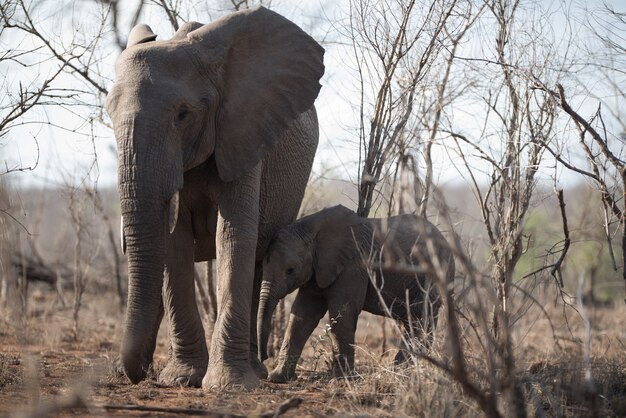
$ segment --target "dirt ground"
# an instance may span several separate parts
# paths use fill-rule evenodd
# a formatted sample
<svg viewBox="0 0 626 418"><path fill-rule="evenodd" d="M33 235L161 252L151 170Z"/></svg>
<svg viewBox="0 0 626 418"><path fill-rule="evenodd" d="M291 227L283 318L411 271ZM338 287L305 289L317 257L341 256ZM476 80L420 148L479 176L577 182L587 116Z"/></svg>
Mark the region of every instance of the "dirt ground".
<svg viewBox="0 0 626 418"><path fill-rule="evenodd" d="M0 320L0 416L272 416L283 402L297 397L302 403L284 413L286 417L357 416L481 416L481 412L446 375L421 366L411 370L392 370L389 365L395 352L393 331L387 328L384 348L380 318L364 315L360 320L357 341L357 370L363 377L348 381L331 379L327 373L330 345L322 325L317 329L309 343L299 368L299 379L289 384L262 382L256 390L249 392L215 392L191 388L165 387L157 383L158 370L165 364L167 349L167 329L161 329L155 360L155 370L146 381L136 386L114 372L121 334L122 314L113 294L87 294L81 311L78 334L73 335L72 306L62 307L55 292L40 287L31 289L27 319ZM575 318L564 322L555 319L550 325L541 314L527 313L528 322L515 337L518 342L518 368L527 388L529 410L538 404L546 416L588 416L590 408L582 382L589 365L596 378L595 401L603 404L593 407L607 416L624 416L626 412L626 382L624 324L625 307L621 306L599 308L590 315L591 349L592 359L585 364L582 359L585 322Z"/></svg>
<svg viewBox="0 0 626 418"><path fill-rule="evenodd" d="M332 380L328 374L325 350L330 351L330 341L319 336L316 348L309 347L305 356L309 359L299 369L299 379L289 384L275 384L263 381L256 390L249 392L228 391L219 393L194 388L164 387L155 380L159 369L165 365L167 329L162 327L155 357L155 372L144 382L134 385L114 372L121 334L122 317L114 295L87 295L80 316L78 335L73 337L72 307L60 307L54 293L42 288L34 291L29 301L29 315L24 325L16 326L6 321L0 322L0 416L41 416L49 413L54 416L170 416L179 414L178 408L210 411L220 415L259 415L275 411L281 403L293 398L302 399L301 404L284 415L293 417L310 416L315 417L342 414L359 414L366 410L372 415L383 416L392 414L394 400L389 388L376 392L366 390L355 392L352 387L355 383ZM369 320L360 322L361 342L368 346L372 340ZM379 327L380 319L370 317L375 326ZM321 325L317 334L325 334ZM373 350L380 350L378 340ZM144 410L128 410L138 406ZM164 408L161 413L156 408Z"/></svg>

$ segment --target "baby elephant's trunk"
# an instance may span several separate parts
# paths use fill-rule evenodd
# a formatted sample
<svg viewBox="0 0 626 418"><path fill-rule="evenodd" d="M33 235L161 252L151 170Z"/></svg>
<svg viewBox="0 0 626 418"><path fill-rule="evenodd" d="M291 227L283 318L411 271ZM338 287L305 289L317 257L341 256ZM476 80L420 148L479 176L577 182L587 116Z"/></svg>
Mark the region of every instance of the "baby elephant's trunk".
<svg viewBox="0 0 626 418"><path fill-rule="evenodd" d="M259 338L259 343L258 347L259 351L259 356L262 362L268 358L267 350L269 335L271 329L273 313L281 296L275 294L270 283L266 281L264 281L261 288L259 306L259 311L257 317L257 334Z"/></svg>

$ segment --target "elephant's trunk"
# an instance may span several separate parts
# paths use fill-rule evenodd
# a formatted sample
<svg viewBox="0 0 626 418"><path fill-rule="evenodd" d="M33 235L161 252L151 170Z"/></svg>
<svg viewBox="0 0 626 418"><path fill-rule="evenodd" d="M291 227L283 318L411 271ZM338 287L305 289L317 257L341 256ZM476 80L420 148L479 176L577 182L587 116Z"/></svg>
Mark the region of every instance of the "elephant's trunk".
<svg viewBox="0 0 626 418"><path fill-rule="evenodd" d="M128 260L129 285L125 327L121 353L122 364L127 377L135 384L145 378L152 359L157 334L163 312L162 291L168 217L168 198L177 190L176 185L167 180L176 177L166 170L167 164L162 151L148 147L151 142L142 136L147 130L133 120L122 126L118 136L118 159L119 165L118 184Z"/></svg>
<svg viewBox="0 0 626 418"><path fill-rule="evenodd" d="M259 338L259 356L262 362L268 358L267 350L269 335L271 328L273 314L281 295L276 294L276 286L272 286L269 282L264 281L261 288L259 304L259 310L257 318L257 334Z"/></svg>
<svg viewBox="0 0 626 418"><path fill-rule="evenodd" d="M162 315L162 295L164 259L164 221L163 214L154 213L150 214L151 221L136 223L128 220L138 216L131 212L122 212L125 219L125 231L127 247L129 275L128 280L129 285L125 327L121 354L122 362L126 375L133 383L137 383L145 378L152 359L154 344ZM142 212L142 217L149 216Z"/></svg>

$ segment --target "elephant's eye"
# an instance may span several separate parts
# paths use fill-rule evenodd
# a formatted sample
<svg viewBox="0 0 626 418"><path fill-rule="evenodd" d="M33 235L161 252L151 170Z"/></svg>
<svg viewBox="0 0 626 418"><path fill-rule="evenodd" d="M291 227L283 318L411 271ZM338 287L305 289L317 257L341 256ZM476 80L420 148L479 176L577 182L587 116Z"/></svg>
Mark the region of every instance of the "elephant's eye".
<svg viewBox="0 0 626 418"><path fill-rule="evenodd" d="M286 274L289 275L293 274L295 270L293 267L291 267L286 270Z"/></svg>
<svg viewBox="0 0 626 418"><path fill-rule="evenodd" d="M185 109L184 109L180 111L179 112L177 116L178 121L181 122L190 114L190 111Z"/></svg>

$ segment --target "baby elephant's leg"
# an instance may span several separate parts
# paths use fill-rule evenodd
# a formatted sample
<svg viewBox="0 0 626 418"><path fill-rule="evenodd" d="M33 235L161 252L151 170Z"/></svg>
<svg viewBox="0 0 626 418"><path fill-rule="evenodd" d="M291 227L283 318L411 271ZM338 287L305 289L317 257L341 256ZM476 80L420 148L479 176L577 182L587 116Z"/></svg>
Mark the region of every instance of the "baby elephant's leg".
<svg viewBox="0 0 626 418"><path fill-rule="evenodd" d="M419 301L411 305L409 310L410 316L405 313L402 320L404 326L401 347L394 360L394 364L400 364L408 360L411 354L419 351L431 349L434 338L434 331L437 323L437 319L440 303L434 287L429 283L422 285L420 292L421 296ZM414 298L410 300L418 299Z"/></svg>
<svg viewBox="0 0 626 418"><path fill-rule="evenodd" d="M422 334L421 328L415 324L415 322L402 321L403 325L402 336L399 349L394 359L393 364L396 365L400 365L408 361L415 352L420 340L421 338L417 336Z"/></svg>
<svg viewBox="0 0 626 418"><path fill-rule="evenodd" d="M426 282L421 283L422 299L421 303L416 304L411 312L412 318L417 319L412 321L417 330L414 334L418 339L418 347L428 350L432 346L434 339L434 332L437 325L438 316L441 303L438 293L434 284L429 280L424 281Z"/></svg>
<svg viewBox="0 0 626 418"><path fill-rule="evenodd" d="M326 300L320 295L309 292L307 289L300 289L293 304L284 341L281 348L277 364L275 368L269 375L268 380L272 382L282 383L293 380L297 377L295 371L297 363L307 340L327 310Z"/></svg>
<svg viewBox="0 0 626 418"><path fill-rule="evenodd" d="M337 377L347 377L351 376L354 370L354 351L355 335L359 312L359 309L355 307L353 303L336 301L329 301L329 310L331 330L335 340L337 347L338 354L335 358L333 364L333 375Z"/></svg>

